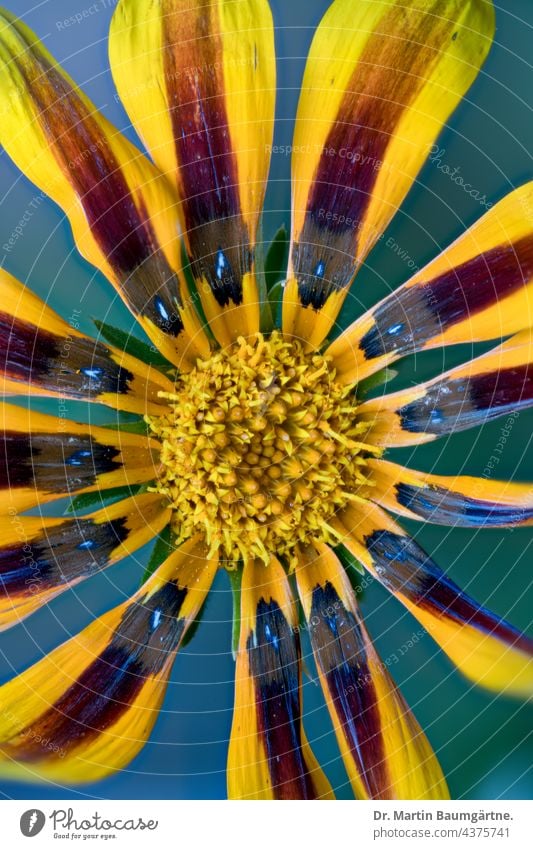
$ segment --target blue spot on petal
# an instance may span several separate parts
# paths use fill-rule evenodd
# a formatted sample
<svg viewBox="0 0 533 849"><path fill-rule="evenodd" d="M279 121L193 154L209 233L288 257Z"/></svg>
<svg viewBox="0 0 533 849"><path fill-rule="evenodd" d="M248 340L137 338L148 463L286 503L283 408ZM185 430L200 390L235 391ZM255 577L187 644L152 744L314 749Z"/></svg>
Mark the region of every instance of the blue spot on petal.
<svg viewBox="0 0 533 849"><path fill-rule="evenodd" d="M227 259L222 249L218 249L216 257L216 262L215 267L218 280L222 280L224 272L229 269L229 264Z"/></svg>
<svg viewBox="0 0 533 849"><path fill-rule="evenodd" d="M154 299L154 303L157 310L159 314L163 319L164 321L168 321L170 317L168 312L162 300L158 295Z"/></svg>
<svg viewBox="0 0 533 849"><path fill-rule="evenodd" d="M325 273L325 269L326 267L324 261L320 260L317 264L317 265L315 269L314 274L317 278L323 278Z"/></svg>
<svg viewBox="0 0 533 849"><path fill-rule="evenodd" d="M335 617L324 615L324 618L327 623L329 629L334 636L337 636L337 624L335 618Z"/></svg>
<svg viewBox="0 0 533 849"><path fill-rule="evenodd" d="M442 424L444 420L444 416L441 410L439 408L431 410L429 418L432 424Z"/></svg>
<svg viewBox="0 0 533 849"><path fill-rule="evenodd" d="M103 376L104 372L102 368L96 367L86 367L81 369L81 372L87 377L93 380L99 380Z"/></svg>
<svg viewBox="0 0 533 849"><path fill-rule="evenodd" d="M162 612L160 608L157 608L153 613L150 622L150 629L154 632L161 622Z"/></svg>
<svg viewBox="0 0 533 849"><path fill-rule="evenodd" d="M277 650L279 646L279 639L277 635L272 632L270 627L267 623L265 626L265 635L267 639L273 646Z"/></svg>
<svg viewBox="0 0 533 849"><path fill-rule="evenodd" d="M84 465L84 460L88 458L92 458L92 452L89 450L82 450L75 452L69 457L65 459L65 464L71 466L76 466L76 467Z"/></svg>
<svg viewBox="0 0 533 849"><path fill-rule="evenodd" d="M77 550L90 550L97 546L97 544L95 540L86 540L76 546Z"/></svg>

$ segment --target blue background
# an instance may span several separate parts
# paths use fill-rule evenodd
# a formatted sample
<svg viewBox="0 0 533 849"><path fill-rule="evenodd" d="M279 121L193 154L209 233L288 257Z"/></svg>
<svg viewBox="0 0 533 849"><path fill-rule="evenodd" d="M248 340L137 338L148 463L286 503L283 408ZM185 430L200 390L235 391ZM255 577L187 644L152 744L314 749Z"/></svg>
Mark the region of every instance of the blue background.
<svg viewBox="0 0 533 849"><path fill-rule="evenodd" d="M163 709L147 746L125 772L98 784L74 790L55 785L0 784L0 791L6 798L225 798L225 754L231 721L234 669L230 648L231 601L225 575L219 576L199 633L176 662ZM393 668L393 673L435 747L455 798L520 798L532 796L531 715L525 705L475 689L459 675L426 634ZM485 67L439 140L445 162L493 202L531 177L531 158L527 151L531 135L532 78L530 64L533 10L530 0L508 0L497 12L497 39ZM48 201L39 204L19 241L2 263L67 317L80 308L82 328L91 332L93 315L133 331L131 318L104 280L78 256L62 213ZM473 532L413 526L419 541L457 581L479 599L527 630L531 619L531 530ZM12 0L10 7L41 35L50 49L109 118L135 139L114 91L107 60L106 35L114 4L111 0L89 3L55 0L35 5L27 0ZM148 549L63 596L12 631L0 635L0 680L7 680L137 588ZM387 233L420 266L484 212L482 206L429 162ZM273 0L279 67L276 144L290 145L300 81L311 36L328 3L324 0ZM499 439L502 423L494 422L479 431L460 434L432 446L397 453L394 457L435 472L481 473ZM389 657L419 630L418 624L378 586L371 585L362 602L369 626L384 659ZM381 243L360 273L345 315L358 313L410 276L406 262ZM305 689L308 735L339 796L350 796L318 685L307 679ZM2 154L0 158L1 239L3 244L38 193ZM532 452L526 453L532 433L533 414L521 414L504 449L499 476L533 480ZM264 232L270 237L281 222L289 223L289 159L274 156ZM403 365L399 380L424 379L470 354L468 347L418 356ZM98 10L81 23L65 28L60 22L91 5ZM72 415L84 415L72 404Z"/></svg>

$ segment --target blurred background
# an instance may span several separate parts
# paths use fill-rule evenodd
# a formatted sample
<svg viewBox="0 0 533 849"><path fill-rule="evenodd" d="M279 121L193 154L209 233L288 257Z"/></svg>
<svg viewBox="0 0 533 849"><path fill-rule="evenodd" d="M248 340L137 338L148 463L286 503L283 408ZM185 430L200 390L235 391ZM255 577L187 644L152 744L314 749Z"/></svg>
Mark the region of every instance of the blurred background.
<svg viewBox="0 0 533 849"><path fill-rule="evenodd" d="M533 18L532 0L507 0L497 8L497 39L482 72L440 137L441 160L479 191L474 198L429 161L397 216L358 276L343 315L343 325L410 276L409 260L421 267L483 213L482 198L492 203L531 177L533 78L530 65ZM399 655L391 670L437 753L455 799L531 798L533 794L531 712L525 705L475 689L463 679L413 618L381 588L372 583L362 601L368 625L384 660ZM161 714L148 744L127 770L103 782L73 790L59 785L0 783L3 798L225 798L225 760L231 723L234 666L231 655L231 596L225 574L216 580L201 629L177 659ZM65 317L81 309L81 329L93 333L92 316L136 333L131 317L104 279L77 254L64 216L0 154L1 245L29 208L33 212L22 237L2 260L3 266L34 289ZM531 634L531 530L471 532L467 530L411 526L419 542L458 583L478 599ZM31 26L107 117L136 140L115 93L108 65L106 38L115 0L44 0L11 0L9 8ZM0 682L22 670L136 589L149 554L148 548L60 598L15 629L0 635ZM328 0L271 0L276 26L279 84L275 143L290 146L305 57L315 28L328 5ZM427 446L395 452L394 459L435 473L481 474L499 440L502 421ZM304 685L307 734L339 797L352 798L311 662L308 656L309 675ZM532 429L533 411L520 414L507 438L498 471L498 477L533 481ZM280 224L290 225L290 160L282 154L273 157L264 228L265 241L270 240ZM470 345L448 351L421 354L404 362L394 388L427 378L473 354ZM65 27L61 22L89 7L93 9L81 23Z"/></svg>

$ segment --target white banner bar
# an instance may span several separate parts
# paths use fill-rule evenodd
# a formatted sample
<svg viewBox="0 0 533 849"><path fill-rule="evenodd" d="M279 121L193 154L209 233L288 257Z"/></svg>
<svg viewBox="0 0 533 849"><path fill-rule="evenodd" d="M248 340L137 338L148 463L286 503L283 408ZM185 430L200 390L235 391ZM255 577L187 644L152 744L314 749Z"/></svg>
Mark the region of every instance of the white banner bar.
<svg viewBox="0 0 533 849"><path fill-rule="evenodd" d="M330 802L294 802L282 803L203 801L47 801L4 801L0 803L2 830L0 844L6 847L56 847L67 844L132 847L230 846L234 849L270 849L277 846L329 847L339 845L361 849L413 846L427 847L467 847L529 849L533 846L532 804L526 801L494 802Z"/></svg>

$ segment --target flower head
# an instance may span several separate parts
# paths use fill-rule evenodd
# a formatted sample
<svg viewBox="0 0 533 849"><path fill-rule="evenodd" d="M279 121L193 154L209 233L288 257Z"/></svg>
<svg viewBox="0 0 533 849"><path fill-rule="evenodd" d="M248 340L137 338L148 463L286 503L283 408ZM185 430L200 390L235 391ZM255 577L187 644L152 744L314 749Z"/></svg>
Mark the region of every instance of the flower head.
<svg viewBox="0 0 533 849"><path fill-rule="evenodd" d="M361 798L447 798L447 785L431 746L375 649L362 619L353 582L360 565L404 604L466 676L495 691L529 696L533 687L532 641L459 589L391 515L474 528L533 524L531 485L413 471L383 457L387 450L430 441L533 405L531 290L533 277L532 184L514 190L423 269L339 334L336 321L351 284L412 185L443 125L472 83L489 49L495 23L489 0L334 0L314 36L300 96L292 158L292 228L283 285L271 270L272 257L283 244L282 236L264 261L259 228L272 146L276 82L273 23L267 0L119 0L109 34L110 61L117 90L150 159L114 129L22 23L6 12L0 14L0 142L17 165L65 211L81 254L106 275L151 341L150 346L100 322L98 340L61 318L6 271L1 271L0 327L4 393L57 398L57 417L4 403L3 529L0 544L0 625L5 629L152 539L159 537L139 591L0 689L0 768L5 774L74 782L93 781L127 765L150 736L175 656L201 612L217 571L227 570L235 593L236 692L228 765L229 795L258 798L329 798L334 794L303 733L301 628L307 629L336 738L354 791ZM439 346L496 339L496 348L425 383L394 392L368 393L392 377L386 367L404 355ZM66 421L66 399L98 403L118 411L113 428ZM30 508L72 498L68 516L25 515Z"/></svg>
<svg viewBox="0 0 533 849"><path fill-rule="evenodd" d="M261 334L237 341L178 379L175 391L167 397L170 412L148 419L151 430L163 443L160 457L163 467L156 488L167 497L173 509L172 523L178 540L184 541L197 532L204 532L211 554L219 556L232 569L240 563L260 558L267 567L273 553L286 558L293 568L297 563L296 547L311 540L335 543L337 534L327 522L349 503L365 503L357 491L370 481L363 475L368 456L382 452L363 441L370 424L357 420L357 403L350 388L336 383L327 359L319 354L307 355L298 341L286 340L275 330L267 341Z"/></svg>

